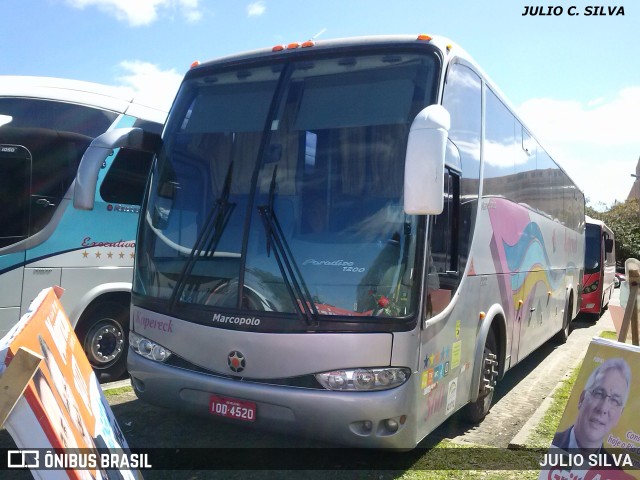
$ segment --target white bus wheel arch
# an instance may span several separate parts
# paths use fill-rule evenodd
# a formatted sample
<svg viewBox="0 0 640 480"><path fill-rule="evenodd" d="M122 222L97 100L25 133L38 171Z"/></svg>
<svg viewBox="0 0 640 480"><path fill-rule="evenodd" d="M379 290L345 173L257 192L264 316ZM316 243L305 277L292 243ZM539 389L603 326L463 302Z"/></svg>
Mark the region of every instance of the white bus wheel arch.
<svg viewBox="0 0 640 480"><path fill-rule="evenodd" d="M573 291L569 289L565 303L563 319L563 323L561 328L554 338L557 343L562 344L566 343L570 334L571 329L572 315L573 297L574 299Z"/></svg>

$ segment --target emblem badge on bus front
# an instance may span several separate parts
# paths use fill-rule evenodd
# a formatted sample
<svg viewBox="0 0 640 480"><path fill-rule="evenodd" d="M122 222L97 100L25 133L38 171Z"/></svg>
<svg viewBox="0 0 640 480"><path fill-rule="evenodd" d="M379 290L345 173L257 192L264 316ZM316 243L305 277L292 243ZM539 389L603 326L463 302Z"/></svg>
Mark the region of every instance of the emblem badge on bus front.
<svg viewBox="0 0 640 480"><path fill-rule="evenodd" d="M233 351L228 354L227 362L229 367L233 372L238 373L243 371L246 365L245 357L241 352L237 351Z"/></svg>

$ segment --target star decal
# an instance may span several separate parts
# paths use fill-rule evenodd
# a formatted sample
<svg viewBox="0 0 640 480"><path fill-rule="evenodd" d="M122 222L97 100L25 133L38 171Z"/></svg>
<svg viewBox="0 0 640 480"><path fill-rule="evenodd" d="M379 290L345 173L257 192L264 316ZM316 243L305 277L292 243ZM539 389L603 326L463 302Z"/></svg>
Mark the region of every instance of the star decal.
<svg viewBox="0 0 640 480"><path fill-rule="evenodd" d="M424 364L424 368L427 368L434 365L434 354L432 353L425 357Z"/></svg>

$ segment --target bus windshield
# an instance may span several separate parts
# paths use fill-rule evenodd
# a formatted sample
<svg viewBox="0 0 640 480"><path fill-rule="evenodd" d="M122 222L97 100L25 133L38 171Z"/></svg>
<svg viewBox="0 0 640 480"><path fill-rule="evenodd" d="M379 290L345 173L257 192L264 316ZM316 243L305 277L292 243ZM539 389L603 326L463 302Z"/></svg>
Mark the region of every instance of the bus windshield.
<svg viewBox="0 0 640 480"><path fill-rule="evenodd" d="M308 326L325 319L370 322L376 318L408 318L417 309L419 244L425 240L417 217L403 213L404 158L409 127L417 112L435 101L439 65L436 54L422 53L365 54L259 65L212 67L184 82L164 133L164 147L152 172L147 203L139 232L134 291L139 298L150 299L171 309L193 307L211 313L279 312Z"/></svg>
<svg viewBox="0 0 640 480"><path fill-rule="evenodd" d="M600 226L587 224L585 234L585 274L594 273L599 271L601 267L601 249L602 243Z"/></svg>

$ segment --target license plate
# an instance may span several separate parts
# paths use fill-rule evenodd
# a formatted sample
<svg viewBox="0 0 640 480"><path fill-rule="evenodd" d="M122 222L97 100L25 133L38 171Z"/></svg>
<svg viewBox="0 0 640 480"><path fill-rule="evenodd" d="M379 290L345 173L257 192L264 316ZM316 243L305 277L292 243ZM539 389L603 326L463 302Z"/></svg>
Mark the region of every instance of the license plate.
<svg viewBox="0 0 640 480"><path fill-rule="evenodd" d="M214 394L210 399L210 413L214 415L244 421L252 422L256 420L256 404L250 401L226 397L222 397Z"/></svg>

